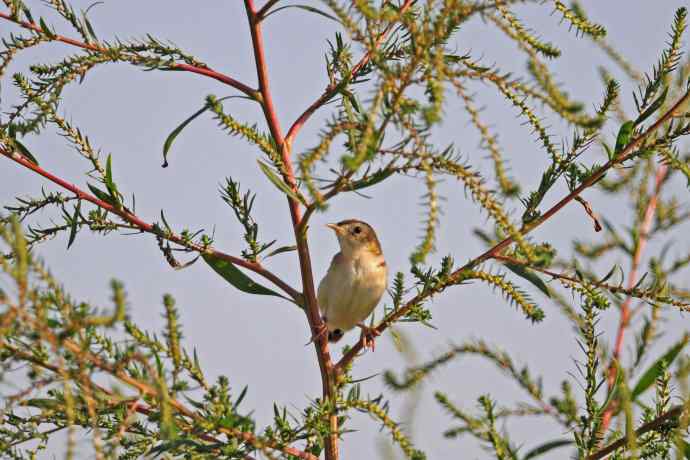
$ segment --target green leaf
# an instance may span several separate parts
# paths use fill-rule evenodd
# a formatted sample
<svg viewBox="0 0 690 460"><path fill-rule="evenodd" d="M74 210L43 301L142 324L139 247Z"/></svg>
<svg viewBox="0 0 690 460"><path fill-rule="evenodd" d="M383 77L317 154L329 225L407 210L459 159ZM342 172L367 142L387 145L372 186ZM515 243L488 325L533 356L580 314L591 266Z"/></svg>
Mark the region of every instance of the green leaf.
<svg viewBox="0 0 690 460"><path fill-rule="evenodd" d="M289 188L285 182L276 175L270 167L270 166L259 160L256 160L261 170L272 183L280 190L291 198L306 205L303 201L294 191Z"/></svg>
<svg viewBox="0 0 690 460"><path fill-rule="evenodd" d="M613 151L611 150L610 146L605 143L602 143L602 145L606 151L608 160L612 160L614 157L615 156Z"/></svg>
<svg viewBox="0 0 690 460"><path fill-rule="evenodd" d="M279 254L293 251L297 249L297 245L291 245L287 246L283 246L276 249L270 252L270 253L263 257L264 260L268 258Z"/></svg>
<svg viewBox="0 0 690 460"><path fill-rule="evenodd" d="M39 24L42 31L48 38L52 40L56 38L55 34L49 27L45 22L43 18L39 18Z"/></svg>
<svg viewBox="0 0 690 460"><path fill-rule="evenodd" d="M21 402L21 405L31 407L36 407L34 408L53 410L58 409L60 405L58 401L48 398L32 398Z"/></svg>
<svg viewBox="0 0 690 460"><path fill-rule="evenodd" d="M545 294L547 297L551 297L548 287L540 277L522 265L510 263L505 263L505 266L515 274L520 277L526 280L532 284Z"/></svg>
<svg viewBox="0 0 690 460"><path fill-rule="evenodd" d="M678 343L673 346L660 358L649 367L642 375L633 389L631 395L631 399L634 400L651 387L664 370L664 366L669 367L671 364L688 342L689 335L685 335Z"/></svg>
<svg viewBox="0 0 690 460"><path fill-rule="evenodd" d="M622 373L620 365L617 361L614 361L616 368L616 377L614 383L612 387L609 391L603 403L599 407L598 411L598 415L603 414L608 407L611 402L614 398L618 391L622 380Z"/></svg>
<svg viewBox="0 0 690 460"><path fill-rule="evenodd" d="M166 168L169 164L167 160L167 156L170 149L175 139L185 127L191 123L195 119L206 111L210 106L206 105L186 119L169 134L165 141L163 148L163 157L164 161L162 167Z"/></svg>
<svg viewBox="0 0 690 460"><path fill-rule="evenodd" d="M233 405L233 411L236 410L243 400L246 395L248 388L248 387L246 384L245 386L241 392L235 403Z"/></svg>
<svg viewBox="0 0 690 460"><path fill-rule="evenodd" d="M75 239L77 232L78 222L80 215L81 204L81 200L78 200L77 206L75 207L75 211L72 217L70 228L70 232L67 247L68 250L73 243Z"/></svg>
<svg viewBox="0 0 690 460"><path fill-rule="evenodd" d="M170 226L165 217L163 210L162 209L160 213L161 219L167 231L172 231Z"/></svg>
<svg viewBox="0 0 690 460"><path fill-rule="evenodd" d="M259 295L270 295L285 298L285 297L274 291L255 282L230 262L226 260L218 258L210 254L203 254L203 258L208 265L217 273L237 289L247 293Z"/></svg>
<svg viewBox="0 0 690 460"><path fill-rule="evenodd" d="M550 441L538 446L527 452L523 458L523 460L527 460L538 457L546 453L551 450L573 444L573 441L570 439L558 439L556 440Z"/></svg>
<svg viewBox="0 0 690 460"><path fill-rule="evenodd" d="M207 104L206 105L186 119L168 135L163 147L163 154L164 162L162 166L164 168L168 166L167 156L174 141L181 131L196 118L211 107ZM217 102L221 102L225 100L234 98L249 99L253 99L246 96L236 96L228 96L217 99ZM177 69L169 69L173 71Z"/></svg>
<svg viewBox="0 0 690 460"><path fill-rule="evenodd" d="M633 133L635 125L633 121L627 121L620 128L618 133L614 152L616 156L627 146Z"/></svg>
<svg viewBox="0 0 690 460"><path fill-rule="evenodd" d="M120 194L115 183L112 178L112 157L109 153L106 163L106 170L104 178L104 182L113 200L119 205L120 203Z"/></svg>
<svg viewBox="0 0 690 460"><path fill-rule="evenodd" d="M38 166L39 164L35 157L33 155L21 142L16 139L12 139L12 141L14 145L17 149L21 155L31 162Z"/></svg>
<svg viewBox="0 0 690 460"><path fill-rule="evenodd" d="M638 117L633 124L638 125L648 118L662 106L667 96L668 90L668 85L659 97L642 113Z"/></svg>
<svg viewBox="0 0 690 460"><path fill-rule="evenodd" d="M617 269L619 269L619 267L616 263L609 272L600 280L595 283L596 284L602 284L604 283L611 278Z"/></svg>
<svg viewBox="0 0 690 460"><path fill-rule="evenodd" d="M336 22L340 23L337 17L331 15L321 10L311 6L305 5L297 4L295 5L289 5L277 8L271 11L264 15L264 19L275 13L288 8L296 8L305 10L322 16L332 20Z"/></svg>
<svg viewBox="0 0 690 460"><path fill-rule="evenodd" d="M105 202L113 206L116 206L112 199L107 193L92 185L87 183L88 188L89 188L94 195L100 200Z"/></svg>
<svg viewBox="0 0 690 460"><path fill-rule="evenodd" d="M372 186L384 180L393 174L394 170L390 169L381 169L366 177L352 183L351 190L357 190Z"/></svg>

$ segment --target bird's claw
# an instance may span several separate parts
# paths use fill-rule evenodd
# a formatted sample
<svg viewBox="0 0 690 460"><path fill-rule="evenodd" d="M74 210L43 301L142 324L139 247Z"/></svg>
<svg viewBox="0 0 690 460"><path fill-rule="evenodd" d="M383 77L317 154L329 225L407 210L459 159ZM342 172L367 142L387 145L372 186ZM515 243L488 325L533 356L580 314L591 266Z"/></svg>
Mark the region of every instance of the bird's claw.
<svg viewBox="0 0 690 460"><path fill-rule="evenodd" d="M356 325L362 329L361 338L364 348L370 348L373 353L375 350L375 338L382 334L375 328L370 327L360 323Z"/></svg>

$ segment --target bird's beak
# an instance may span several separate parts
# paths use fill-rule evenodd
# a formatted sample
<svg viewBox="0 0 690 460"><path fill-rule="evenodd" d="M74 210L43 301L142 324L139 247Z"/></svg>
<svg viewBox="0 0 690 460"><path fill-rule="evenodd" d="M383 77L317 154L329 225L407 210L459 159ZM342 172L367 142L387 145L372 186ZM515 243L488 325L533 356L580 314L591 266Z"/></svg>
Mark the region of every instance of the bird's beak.
<svg viewBox="0 0 690 460"><path fill-rule="evenodd" d="M325 225L329 228L330 228L335 231L337 235L341 235L343 233L344 229L334 223L329 223Z"/></svg>

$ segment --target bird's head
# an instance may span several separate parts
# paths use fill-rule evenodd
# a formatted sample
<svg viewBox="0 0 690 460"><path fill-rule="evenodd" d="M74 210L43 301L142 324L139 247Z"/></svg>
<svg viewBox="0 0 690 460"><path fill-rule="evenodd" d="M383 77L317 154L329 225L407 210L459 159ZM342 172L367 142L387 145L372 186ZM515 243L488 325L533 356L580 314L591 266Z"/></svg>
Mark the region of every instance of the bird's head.
<svg viewBox="0 0 690 460"><path fill-rule="evenodd" d="M362 221L353 219L349 219L340 222L327 224L328 227L334 230L338 239L341 250L346 256L364 251L376 255L382 255L381 247L376 234L372 227L368 224Z"/></svg>

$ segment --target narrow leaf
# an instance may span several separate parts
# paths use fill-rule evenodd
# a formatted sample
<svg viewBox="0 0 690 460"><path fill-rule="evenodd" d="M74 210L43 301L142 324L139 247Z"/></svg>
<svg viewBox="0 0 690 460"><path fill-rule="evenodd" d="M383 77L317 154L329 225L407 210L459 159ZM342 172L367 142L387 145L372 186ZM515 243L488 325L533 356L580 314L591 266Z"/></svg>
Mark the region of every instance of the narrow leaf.
<svg viewBox="0 0 690 460"><path fill-rule="evenodd" d="M623 124L619 130L614 151L616 155L620 153L628 144L634 130L635 125L633 121L628 121Z"/></svg>
<svg viewBox="0 0 690 460"><path fill-rule="evenodd" d="M86 15L88 11L82 13L84 23L91 37L94 41L98 41L98 39L92 26L87 16ZM95 5L92 5L88 8L90 8ZM101 2L96 2L99 3L103 3Z"/></svg>
<svg viewBox="0 0 690 460"><path fill-rule="evenodd" d="M167 156L170 149L175 139L185 127L191 123L195 119L206 111L209 107L206 105L186 119L177 127L169 134L165 141L163 148L163 157L164 161L162 167L166 168L169 164L167 160Z"/></svg>
<svg viewBox="0 0 690 460"><path fill-rule="evenodd" d="M604 402L600 406L598 414L602 414L604 413L618 391L621 383L622 377L622 372L619 363L614 360L616 368L616 377L614 383L612 387L609 391Z"/></svg>
<svg viewBox="0 0 690 460"><path fill-rule="evenodd" d="M87 184L88 187L91 191L98 199L107 203L113 206L115 206L112 199L107 193L92 185L91 184Z"/></svg>
<svg viewBox="0 0 690 460"><path fill-rule="evenodd" d="M279 254L293 251L297 249L297 245L291 245L289 246L283 246L276 249L272 251L263 258L264 260L268 258Z"/></svg>
<svg viewBox="0 0 690 460"><path fill-rule="evenodd" d="M391 169L383 169L378 171L377 171L365 178L361 179L357 181L352 184L351 190L357 190L372 186L384 180L393 174L394 171Z"/></svg>
<svg viewBox="0 0 690 460"><path fill-rule="evenodd" d="M597 281L596 285L597 284L602 284L606 282L606 281L612 277L615 272L618 267L619 269L618 265L614 265L613 267L601 280Z"/></svg>
<svg viewBox="0 0 690 460"><path fill-rule="evenodd" d="M339 23L341 22L336 17L329 14L321 10L311 6L298 4L296 5L289 5L277 8L264 15L264 19L273 14L285 9L290 8L296 8L305 10L322 16L332 20Z"/></svg>
<svg viewBox="0 0 690 460"><path fill-rule="evenodd" d="M112 169L112 155L109 154L106 163L106 170L104 178L104 182L109 192L110 192L110 196L114 199L119 201L119 197L120 195L116 185L113 180Z"/></svg>
<svg viewBox="0 0 690 460"><path fill-rule="evenodd" d="M569 439L558 439L556 440L550 441L538 446L527 452L523 458L523 460L527 460L535 458L544 454L551 450L573 444L573 441Z"/></svg>
<svg viewBox="0 0 690 460"><path fill-rule="evenodd" d="M272 183L280 190L294 200L305 204L299 196L292 190L288 187L282 179L278 177L268 165L257 159L257 163L258 163L261 170Z"/></svg>
<svg viewBox="0 0 690 460"><path fill-rule="evenodd" d="M12 139L14 146L18 149L20 154L28 160L38 166L39 164L35 157L33 155L21 142L16 139Z"/></svg>
<svg viewBox="0 0 690 460"><path fill-rule="evenodd" d="M662 93L643 113L639 115L634 124L638 125L648 118L662 106L667 96L668 90L668 85Z"/></svg>
<svg viewBox="0 0 690 460"><path fill-rule="evenodd" d="M42 31L50 40L55 39L56 35L55 34L49 27L45 22L43 18L39 18L39 24Z"/></svg>
<svg viewBox="0 0 690 460"><path fill-rule="evenodd" d="M168 166L167 156L174 141L181 131L195 119L209 109L209 105L206 105L200 109L185 120L169 134L165 141L163 148L163 156L164 162L162 165L164 168ZM234 98L251 99L245 96L228 96L217 99L217 102L221 102L225 100ZM175 69L166 69L169 70L177 70Z"/></svg>
<svg viewBox="0 0 690 460"><path fill-rule="evenodd" d="M270 295L285 298L278 293L255 282L236 267L232 263L209 254L203 254L203 258L212 269L237 289L247 293L261 295Z"/></svg>
<svg viewBox="0 0 690 460"><path fill-rule="evenodd" d="M80 216L80 212L82 200L78 200L75 210L71 223L70 228L70 232L67 247L68 250L75 240L75 238L77 233L78 223Z"/></svg>
<svg viewBox="0 0 690 460"><path fill-rule="evenodd" d="M668 368L688 342L689 335L685 335L678 343L673 346L660 358L649 367L642 375L633 389L631 395L631 399L634 400L652 386L663 371L665 365Z"/></svg>
<svg viewBox="0 0 690 460"><path fill-rule="evenodd" d="M539 276L525 267L518 264L506 263L505 266L515 274L520 277L526 280L532 284L545 294L547 297L551 297L551 295L547 285L544 282Z"/></svg>

